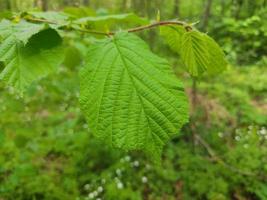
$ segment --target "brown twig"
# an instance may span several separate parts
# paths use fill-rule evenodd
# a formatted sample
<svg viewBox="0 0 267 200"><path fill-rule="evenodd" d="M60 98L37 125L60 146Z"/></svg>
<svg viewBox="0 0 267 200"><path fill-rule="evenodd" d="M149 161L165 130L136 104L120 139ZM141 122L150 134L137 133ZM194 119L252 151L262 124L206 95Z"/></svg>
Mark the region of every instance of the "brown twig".
<svg viewBox="0 0 267 200"><path fill-rule="evenodd" d="M192 27L186 23L181 21L158 21L160 22L155 22L151 24L147 25L134 28L132 28L125 31L132 32L136 32L141 31L152 28L159 26L176 25L182 26L186 28L185 29L189 31L190 30L192 30Z"/></svg>
<svg viewBox="0 0 267 200"><path fill-rule="evenodd" d="M174 25L183 26L187 31L191 31L192 30L192 26L191 26L185 22L179 21L160 21L150 24L146 25L132 28L124 30L127 32L137 32L150 29L156 27L161 26L165 26ZM73 30L74 30L86 33L103 35L110 36L115 34L117 32L108 31L110 32L103 32L95 30L80 28L76 28L71 27L72 29ZM48 20L36 18L28 17L26 17L25 20L32 22L46 23L51 24L61 25L59 22ZM75 25L81 25L79 24L75 23L77 24ZM62 26L64 26L63 24Z"/></svg>

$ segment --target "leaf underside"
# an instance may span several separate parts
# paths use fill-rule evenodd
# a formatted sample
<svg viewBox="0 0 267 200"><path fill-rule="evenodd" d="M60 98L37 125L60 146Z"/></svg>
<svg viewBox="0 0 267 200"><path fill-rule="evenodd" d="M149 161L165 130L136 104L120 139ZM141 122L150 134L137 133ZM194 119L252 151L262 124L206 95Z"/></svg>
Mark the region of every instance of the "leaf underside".
<svg viewBox="0 0 267 200"><path fill-rule="evenodd" d="M96 16L89 16L82 18L79 19L74 22L79 23L89 23L87 24L96 23L102 23L100 22L107 24L123 22L140 24L144 24L148 23L148 21L132 13L127 13L123 14L112 15Z"/></svg>
<svg viewBox="0 0 267 200"><path fill-rule="evenodd" d="M56 70L57 66L61 63L64 55L61 46L60 48L61 38L54 29L47 29L42 25L32 24L25 22L15 25L7 21L2 21L0 24L0 35L2 39L0 45L0 61L2 68L0 72L0 81L4 82L6 85L14 87L18 91L22 93L32 82Z"/></svg>
<svg viewBox="0 0 267 200"><path fill-rule="evenodd" d="M113 38L105 39L91 46L86 60L85 65L80 74L80 104L89 124L90 128L96 136L102 139L115 147L121 148L125 150L144 150L155 161L159 161L163 146L167 143L169 139L178 133L183 124L187 122L188 118L188 105L182 84L174 75L168 62L152 53L147 46L141 39L134 35L125 32L116 34Z"/></svg>

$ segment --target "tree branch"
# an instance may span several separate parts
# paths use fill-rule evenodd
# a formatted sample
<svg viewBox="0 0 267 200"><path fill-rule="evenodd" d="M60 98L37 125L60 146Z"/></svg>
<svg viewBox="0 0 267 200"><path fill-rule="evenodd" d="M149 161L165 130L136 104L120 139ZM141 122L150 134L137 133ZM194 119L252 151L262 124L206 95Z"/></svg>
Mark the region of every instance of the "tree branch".
<svg viewBox="0 0 267 200"><path fill-rule="evenodd" d="M175 25L182 26L187 30L185 31L190 31L193 29L191 25L187 24L186 22L180 21L159 21L146 25L123 30L130 33L133 32L137 32L146 30L154 28L154 27L163 26ZM111 32L113 31L107 32L103 32L95 30L72 27L70 28L73 30L91 34L96 34L110 36L115 34L117 32ZM61 25L59 22L42 19L36 18L27 17L23 19L31 22L44 23L59 25L59 26ZM63 28L66 25L62 25ZM79 25L81 24L77 24L75 25Z"/></svg>

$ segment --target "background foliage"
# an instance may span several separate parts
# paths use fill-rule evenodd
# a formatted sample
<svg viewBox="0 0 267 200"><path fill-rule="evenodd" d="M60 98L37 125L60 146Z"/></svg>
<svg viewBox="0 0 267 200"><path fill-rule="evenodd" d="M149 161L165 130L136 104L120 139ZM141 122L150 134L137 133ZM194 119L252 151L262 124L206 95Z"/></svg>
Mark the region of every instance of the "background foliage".
<svg viewBox="0 0 267 200"><path fill-rule="evenodd" d="M193 85L187 73L182 70L184 66L182 60L165 43L159 36L159 31L155 30L139 34L144 40L148 41L154 52L168 58L175 70L176 74L184 80L187 93L192 103L190 121L176 138L165 146L162 169L151 164L140 152L126 153L107 148L92 136L78 106L79 89L78 72L82 58L93 39L87 35L67 32L63 43L71 46L65 49L65 63L58 69L56 74L51 74L29 88L23 98L10 88L0 85L0 200L19 199L109 199L171 199L178 199L222 200L226 199L249 200L267 200L267 148L266 144L267 136L266 130L267 118L267 60L266 56L267 48L266 0L236 0L230 1L208 0L204 1L194 0L117 0L85 0L81 1L61 0L46 1L26 0L0 0L0 18L10 17L19 12L28 12L24 15L34 15L30 11L46 10L63 11L77 17L88 17L87 26L105 31L111 28L123 28L145 23L147 19L157 20L159 10L162 19L178 18L193 23L199 21L196 26L202 31L207 32L222 46L230 63L227 70L216 78L206 75L197 81L197 88ZM132 13L125 16L114 17L109 20L103 20L107 14ZM64 16L50 13L50 18L64 21ZM93 20L89 16L99 17ZM136 15L145 18L140 20ZM120 27L115 26L120 21Z"/></svg>

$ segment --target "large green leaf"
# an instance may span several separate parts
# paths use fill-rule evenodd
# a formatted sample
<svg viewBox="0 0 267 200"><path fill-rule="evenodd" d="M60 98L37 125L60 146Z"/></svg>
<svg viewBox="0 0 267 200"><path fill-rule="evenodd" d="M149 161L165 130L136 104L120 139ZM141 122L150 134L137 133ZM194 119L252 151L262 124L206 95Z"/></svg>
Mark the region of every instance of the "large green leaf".
<svg viewBox="0 0 267 200"><path fill-rule="evenodd" d="M95 135L112 145L127 150L139 149L143 150L155 160L159 160L162 150L163 145L173 136L178 133L183 124L187 122L188 118L188 103L181 83L174 75L168 62L152 53L144 42L135 35L123 32L116 34L113 38L104 39L97 43L91 46L86 60L85 65L80 74L80 100L81 106L91 129Z"/></svg>
<svg viewBox="0 0 267 200"><path fill-rule="evenodd" d="M0 24L0 35L1 39L0 48L0 63L1 68L0 75L0 81L2 81L6 84L13 87L21 92L23 92L33 81L42 77L55 70L62 61L63 59L63 52L60 46L61 42L61 38L56 31L43 25L31 24L26 22L22 22L18 24L14 24L8 21L2 21Z"/></svg>
<svg viewBox="0 0 267 200"><path fill-rule="evenodd" d="M195 30L185 31L184 27L174 26L167 26L165 27L161 27L161 34L165 39L168 44L172 50L179 54L187 69L190 74L194 77L200 76L203 72L207 71L209 74L213 74L218 73L224 70L227 65L227 61L225 60L225 56L222 50L216 42L210 37L208 35Z"/></svg>

